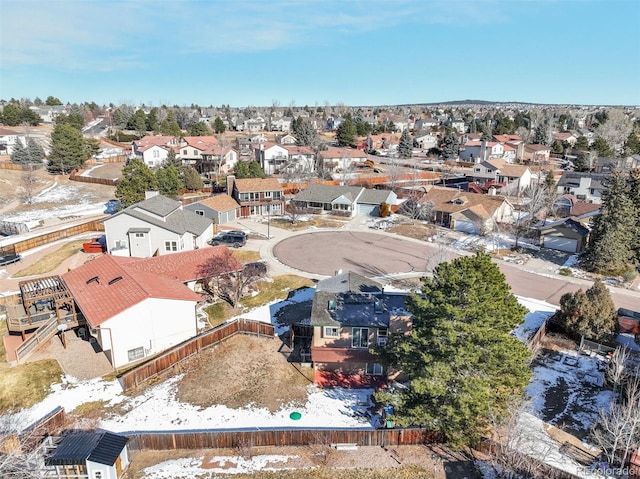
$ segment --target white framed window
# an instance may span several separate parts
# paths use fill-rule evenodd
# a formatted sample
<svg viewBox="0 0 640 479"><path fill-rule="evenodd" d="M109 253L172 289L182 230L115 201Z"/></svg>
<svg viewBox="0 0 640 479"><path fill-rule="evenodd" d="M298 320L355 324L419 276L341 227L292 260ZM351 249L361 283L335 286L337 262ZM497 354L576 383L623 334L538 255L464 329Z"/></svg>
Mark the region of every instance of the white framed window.
<svg viewBox="0 0 640 479"><path fill-rule="evenodd" d="M135 233L135 237L138 238L142 238L144 237L144 233Z"/></svg>
<svg viewBox="0 0 640 479"><path fill-rule="evenodd" d="M144 357L144 347L140 347L129 350L128 351L128 359L130 362L133 361L140 359Z"/></svg>
<svg viewBox="0 0 640 479"><path fill-rule="evenodd" d="M94 479L103 479L103 476L101 471L95 471L94 474Z"/></svg>
<svg viewBox="0 0 640 479"><path fill-rule="evenodd" d="M324 328L324 337L339 337L339 332L338 327L334 327L326 326Z"/></svg>
<svg viewBox="0 0 640 479"><path fill-rule="evenodd" d="M204 210L195 210L195 214L197 215L204 216Z"/></svg>
<svg viewBox="0 0 640 479"><path fill-rule="evenodd" d="M354 327L352 330L352 348L369 348L369 328L358 328Z"/></svg>
<svg viewBox="0 0 640 479"><path fill-rule="evenodd" d="M186 156L188 156L188 150L186 149L183 150L183 155Z"/></svg>
<svg viewBox="0 0 640 479"><path fill-rule="evenodd" d="M272 198L272 192L270 191L265 191L264 194L264 198Z"/></svg>
<svg viewBox="0 0 640 479"><path fill-rule="evenodd" d="M159 156L159 151L155 150L153 152L153 156L154 158L158 158Z"/></svg>
<svg viewBox="0 0 640 479"><path fill-rule="evenodd" d="M165 251L170 252L174 252L178 251L177 244L177 242L175 241L165 241Z"/></svg>
<svg viewBox="0 0 640 479"><path fill-rule="evenodd" d="M383 369L381 364L377 363L367 363L366 366L365 370L367 375L374 375L378 376L383 374Z"/></svg>
<svg viewBox="0 0 640 479"><path fill-rule="evenodd" d="M193 153L194 156L198 156L199 152L199 151L195 149L194 148Z"/></svg>
<svg viewBox="0 0 640 479"><path fill-rule="evenodd" d="M388 332L387 328L379 328L377 334L377 339L378 345L382 346L387 344L387 338Z"/></svg>

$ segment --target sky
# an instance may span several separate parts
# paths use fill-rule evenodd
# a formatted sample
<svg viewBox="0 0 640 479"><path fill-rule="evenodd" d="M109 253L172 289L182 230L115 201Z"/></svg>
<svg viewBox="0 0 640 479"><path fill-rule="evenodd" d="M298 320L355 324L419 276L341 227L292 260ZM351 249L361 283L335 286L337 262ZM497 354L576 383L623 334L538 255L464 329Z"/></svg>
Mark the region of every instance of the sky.
<svg viewBox="0 0 640 479"><path fill-rule="evenodd" d="M620 105L640 105L640 0L213 0L0 0L0 99L57 97L65 103L95 102L101 104L233 106L318 106L342 104L354 106L429 103L469 99L542 103Z"/></svg>

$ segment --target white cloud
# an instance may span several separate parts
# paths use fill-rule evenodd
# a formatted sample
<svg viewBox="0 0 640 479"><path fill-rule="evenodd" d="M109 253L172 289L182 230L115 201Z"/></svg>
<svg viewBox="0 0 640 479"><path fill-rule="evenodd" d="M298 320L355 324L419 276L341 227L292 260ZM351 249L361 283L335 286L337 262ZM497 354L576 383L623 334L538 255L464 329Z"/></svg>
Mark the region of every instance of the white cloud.
<svg viewBox="0 0 640 479"><path fill-rule="evenodd" d="M83 70L124 71L150 64L169 64L186 53L203 54L256 52L310 45L330 44L334 38L370 32L384 34L384 28L407 24L407 28L420 28L430 24L471 24L503 21L496 2L449 1L417 2L405 0L335 1L248 0L239 2L213 1L113 1L109 2L70 0L49 1L35 0L2 0L3 23L1 49L3 69L21 65L51 66L63 71Z"/></svg>

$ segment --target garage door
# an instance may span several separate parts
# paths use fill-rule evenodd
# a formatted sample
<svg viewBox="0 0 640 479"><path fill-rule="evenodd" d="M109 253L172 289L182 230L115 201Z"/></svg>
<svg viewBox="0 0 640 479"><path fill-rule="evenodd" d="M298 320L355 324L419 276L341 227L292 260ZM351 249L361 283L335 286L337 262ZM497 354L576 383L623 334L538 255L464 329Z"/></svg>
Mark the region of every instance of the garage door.
<svg viewBox="0 0 640 479"><path fill-rule="evenodd" d="M362 214L374 216L379 216L379 205L373 204L361 204L359 203L357 208L358 214Z"/></svg>
<svg viewBox="0 0 640 479"><path fill-rule="evenodd" d="M477 234L478 230L477 226L474 222L469 220L459 219L460 220L455 220L453 229L456 231L459 231L471 234Z"/></svg>
<svg viewBox="0 0 640 479"><path fill-rule="evenodd" d="M558 237L544 237L543 247L550 249L573 253L577 252L578 240L566 238Z"/></svg>

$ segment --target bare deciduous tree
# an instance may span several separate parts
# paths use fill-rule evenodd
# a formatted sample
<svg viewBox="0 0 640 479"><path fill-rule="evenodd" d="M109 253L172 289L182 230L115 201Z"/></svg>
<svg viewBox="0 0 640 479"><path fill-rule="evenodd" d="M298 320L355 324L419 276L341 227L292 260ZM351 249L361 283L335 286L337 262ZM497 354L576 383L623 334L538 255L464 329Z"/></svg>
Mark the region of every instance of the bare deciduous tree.
<svg viewBox="0 0 640 479"><path fill-rule="evenodd" d="M610 465L624 467L634 448L640 441L640 401L640 369L636 369L627 373L621 383L621 394L619 399L614 401L608 410L602 410L592 430L591 434L594 441L603 451Z"/></svg>
<svg viewBox="0 0 640 479"><path fill-rule="evenodd" d="M0 417L0 477L10 479L41 479L44 466L44 450L41 446L43 436L36 430L25 430L26 419L21 413L9 414Z"/></svg>
<svg viewBox="0 0 640 479"><path fill-rule="evenodd" d="M266 276L267 271L266 264L261 262L247 263L241 270L221 275L218 285L218 295L234 307L236 307L240 299L248 288L250 286L254 284L260 279Z"/></svg>

